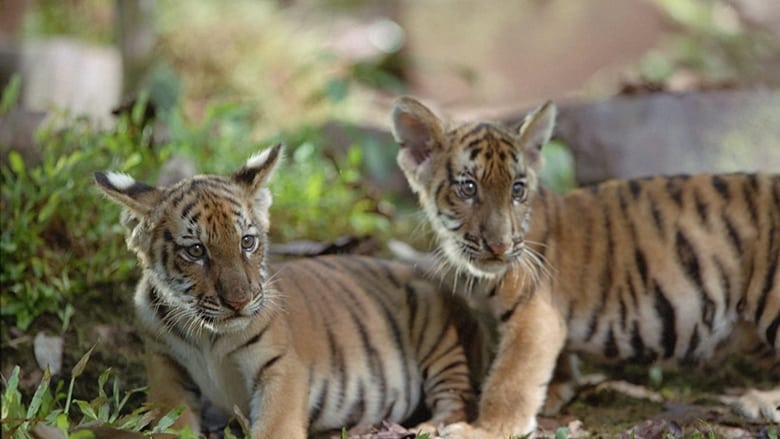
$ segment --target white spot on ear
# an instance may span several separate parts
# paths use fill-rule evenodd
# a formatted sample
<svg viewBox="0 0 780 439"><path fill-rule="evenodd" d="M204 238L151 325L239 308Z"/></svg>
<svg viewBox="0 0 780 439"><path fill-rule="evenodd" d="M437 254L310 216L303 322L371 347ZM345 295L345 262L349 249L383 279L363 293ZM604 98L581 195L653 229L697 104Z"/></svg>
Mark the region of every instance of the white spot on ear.
<svg viewBox="0 0 780 439"><path fill-rule="evenodd" d="M128 175L123 173L113 172L107 172L106 176L110 184L120 191L126 190L131 187L136 183L135 179Z"/></svg>
<svg viewBox="0 0 780 439"><path fill-rule="evenodd" d="M264 150L260 152L254 154L248 159L246 163L246 167L251 168L258 168L264 166L268 160L271 153L276 149L272 147Z"/></svg>

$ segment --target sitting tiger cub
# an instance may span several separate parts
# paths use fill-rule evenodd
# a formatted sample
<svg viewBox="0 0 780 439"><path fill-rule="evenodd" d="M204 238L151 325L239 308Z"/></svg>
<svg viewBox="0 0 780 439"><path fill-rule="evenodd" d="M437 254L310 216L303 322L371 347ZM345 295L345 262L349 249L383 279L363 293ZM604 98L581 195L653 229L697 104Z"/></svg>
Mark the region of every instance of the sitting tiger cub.
<svg viewBox="0 0 780 439"><path fill-rule="evenodd" d="M445 260L457 274L465 273L474 287L469 293L491 311L499 326L500 340L497 356L481 392L478 418L472 426L461 423L448 427L449 437L491 438L532 432L560 351L564 348L615 358L647 362L666 359L698 361L709 359L725 345L743 335L762 343L774 368L780 355L780 174L747 174L662 177L608 182L561 196L538 187L538 173L541 163L541 148L551 137L556 111L550 103L529 114L518 128L484 122L445 126L431 111L412 98L404 97L397 101L392 114L393 134L400 145L397 160L437 236ZM758 394L760 405L747 415L780 423L780 387Z"/></svg>
<svg viewBox="0 0 780 439"><path fill-rule="evenodd" d="M122 220L129 230L127 244L138 256L143 272L133 300L146 344L149 402L167 409L182 405L187 406L177 425L199 433L199 401L201 394L230 416L235 406L251 418L251 438L304 438L309 433L380 421L403 422L423 401L432 414L431 424L465 421L467 405L473 397L466 359L453 323L453 310L433 285L415 275L413 268L399 263L355 256L313 258L267 266L270 194L267 184L281 156L280 144L252 157L230 177L212 175L196 176L167 188L155 188L118 173L95 173L95 178L103 192L126 208Z"/></svg>

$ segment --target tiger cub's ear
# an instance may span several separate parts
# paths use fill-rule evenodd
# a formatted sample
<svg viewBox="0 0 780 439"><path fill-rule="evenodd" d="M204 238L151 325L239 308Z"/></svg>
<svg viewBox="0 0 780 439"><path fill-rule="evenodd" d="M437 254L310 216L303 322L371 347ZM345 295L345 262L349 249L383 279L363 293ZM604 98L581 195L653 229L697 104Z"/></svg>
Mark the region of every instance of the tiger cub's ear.
<svg viewBox="0 0 780 439"><path fill-rule="evenodd" d="M401 148L398 155L398 165L407 173L415 173L417 167L426 160L434 149L442 147L443 135L442 125L440 121L429 109L413 98L405 96L397 99L392 112L392 131L395 139Z"/></svg>
<svg viewBox="0 0 780 439"><path fill-rule="evenodd" d="M517 135L524 150L524 154L526 159L531 166L538 169L541 165L541 147L549 141L553 132L557 111L556 107L552 102L548 101L527 115L517 130Z"/></svg>
<svg viewBox="0 0 780 439"><path fill-rule="evenodd" d="M127 174L112 172L94 172L94 179L102 191L112 199L125 207L134 218L135 216L142 217L148 215L151 211L158 203L160 199L161 193L159 189L137 181Z"/></svg>
<svg viewBox="0 0 780 439"><path fill-rule="evenodd" d="M231 177L237 184L244 188L247 198L251 200L257 210L269 209L273 197L267 187L268 182L275 171L282 158L284 148L282 144L277 144L253 155L248 159L244 166L235 172Z"/></svg>

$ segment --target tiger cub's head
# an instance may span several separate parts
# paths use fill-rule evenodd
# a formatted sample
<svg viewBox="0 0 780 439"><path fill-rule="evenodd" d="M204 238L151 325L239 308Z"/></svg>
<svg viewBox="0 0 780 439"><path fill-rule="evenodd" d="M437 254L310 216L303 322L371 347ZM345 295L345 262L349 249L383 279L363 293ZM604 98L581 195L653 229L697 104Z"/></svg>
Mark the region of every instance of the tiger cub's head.
<svg viewBox="0 0 780 439"><path fill-rule="evenodd" d="M157 188L137 181L125 174L109 172L95 172L95 179L102 191L125 208L122 221L128 229L127 244L137 255L151 288L164 305L175 308L174 315L187 319L191 328L206 328L215 332L225 332L240 329L270 301L266 265L267 236L269 225L269 208L273 199L267 185L282 155L282 145L277 145L252 156L245 165L229 176L202 175L183 180L169 187Z"/></svg>
<svg viewBox="0 0 780 439"><path fill-rule="evenodd" d="M556 112L555 105L547 103L529 114L519 126L511 127L495 123L480 122L446 126L427 108L413 98L401 97L396 101L392 114L392 125L394 137L401 147L397 156L398 163L419 200L439 240L446 259L457 269L465 269L474 276L490 278L501 275L511 263L519 261L529 250L525 239L530 213L530 201L537 189L537 174L541 165L541 147L551 138Z"/></svg>

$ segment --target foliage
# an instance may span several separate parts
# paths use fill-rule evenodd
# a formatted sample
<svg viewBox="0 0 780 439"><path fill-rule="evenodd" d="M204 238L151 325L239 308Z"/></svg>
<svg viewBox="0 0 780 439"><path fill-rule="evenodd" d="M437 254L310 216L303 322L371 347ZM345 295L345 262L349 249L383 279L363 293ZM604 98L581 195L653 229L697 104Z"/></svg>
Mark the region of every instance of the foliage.
<svg viewBox="0 0 780 439"><path fill-rule="evenodd" d="M0 309L4 320L24 330L41 314L58 312L64 322L74 295L88 294L103 285L127 281L137 274L134 257L126 249L123 241L124 231L118 223L119 208L101 198L93 187L92 172L99 170L113 170L127 173L143 181L152 182L161 164L174 153L189 156L198 164L200 172L225 173L237 168L253 153L277 141L292 143L290 150L291 164L281 169L272 185L276 205L272 208L273 240L305 239L329 239L348 234L386 233L389 228L389 220L378 212L378 202L361 181L362 152L354 146L343 159L328 159L322 152L323 139L317 127L302 127L288 134L281 134L267 141L252 142L252 107L240 104L218 104L206 107L203 121L189 121L176 109L163 119L170 137L160 145L153 145L154 127L144 122L145 99L143 95L130 113L121 116L113 130L101 130L84 119L64 119L64 127L49 125L36 135L41 154L41 163L25 163L17 152L11 151L0 169L2 188L2 231L0 237L0 255L2 259Z"/></svg>
<svg viewBox="0 0 780 439"><path fill-rule="evenodd" d="M97 42L107 43L112 41L114 37L113 2L106 2L102 0L40 0L34 5L33 12L26 14L22 29L22 35L32 37L66 35Z"/></svg>
<svg viewBox="0 0 780 439"><path fill-rule="evenodd" d="M46 312L64 312L66 300L76 293L84 293L99 285L124 280L131 274L135 263L129 258L119 233L118 216L105 210L92 187L91 175L97 169L114 169L142 176L159 164L159 156L148 147L148 136L133 129L136 124L130 117L141 117L137 112L120 119L114 131L101 131L84 119L70 120L66 129L50 125L37 133L37 142L40 146L41 163L25 163L16 151L11 151L0 169L0 182L2 186L1 208L0 257L3 261L0 278L3 294L0 298L0 314L24 331L38 315Z"/></svg>
<svg viewBox="0 0 780 439"><path fill-rule="evenodd" d="M564 193L570 190L576 186L574 174L574 160L571 152L566 145L559 141L551 141L542 148L543 164L539 176L543 184L548 188L560 193Z"/></svg>
<svg viewBox="0 0 780 439"><path fill-rule="evenodd" d="M64 437L77 438L93 437L88 428L100 426L109 426L122 431L148 433L176 433L183 437L187 437L187 432L176 432L170 428L181 413L181 408L174 409L155 422L155 413L146 407L140 407L128 413L122 413L128 401L133 394L144 391L143 387L133 389L123 395L119 389L118 377L108 368L99 377L97 386L98 396L88 401L73 398L72 393L75 380L85 371L92 350L89 350L73 368L68 388L64 390L64 380L53 384L48 368L30 400L25 401L19 389L20 368L16 365L8 379L2 379L5 389L0 396L2 400L2 414L1 418L3 437L18 438L30 437L35 428L41 426L50 426L62 433ZM106 391L106 385L113 376L111 388ZM190 433L190 437L197 437Z"/></svg>
<svg viewBox="0 0 780 439"><path fill-rule="evenodd" d="M695 74L706 82L715 81L747 82L768 79L765 69L780 48L776 47L770 34L764 30L750 27L740 18L733 5L719 0L653 0L678 28L656 49L649 51L640 62L640 73L647 82L658 84L663 84L677 72L684 71Z"/></svg>

